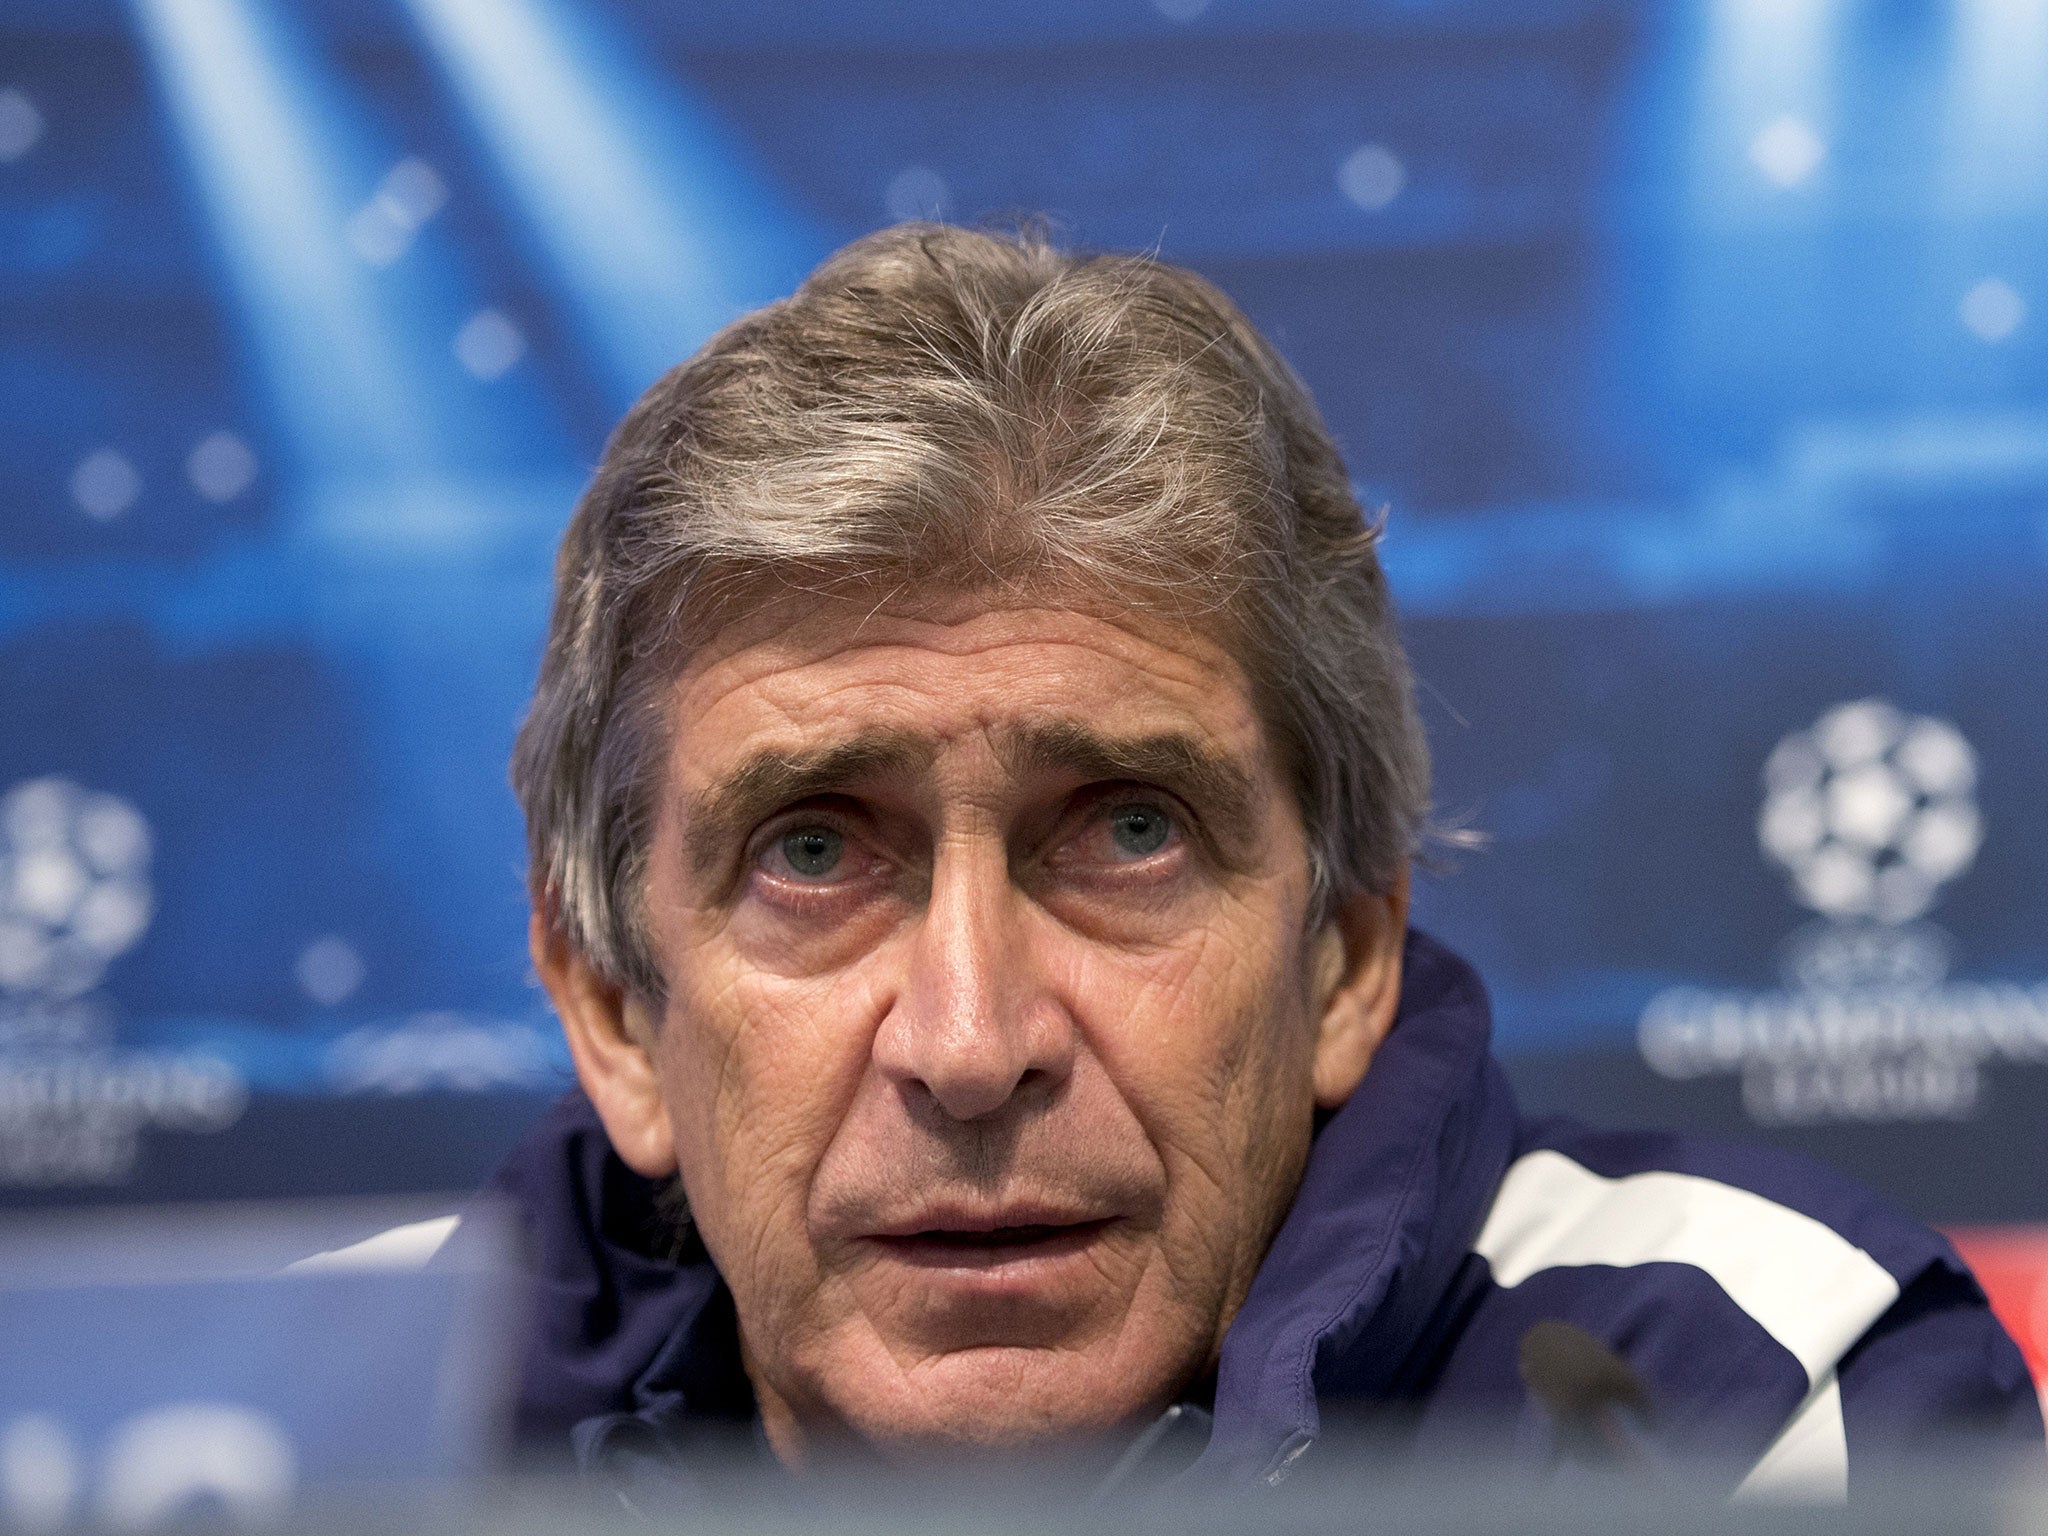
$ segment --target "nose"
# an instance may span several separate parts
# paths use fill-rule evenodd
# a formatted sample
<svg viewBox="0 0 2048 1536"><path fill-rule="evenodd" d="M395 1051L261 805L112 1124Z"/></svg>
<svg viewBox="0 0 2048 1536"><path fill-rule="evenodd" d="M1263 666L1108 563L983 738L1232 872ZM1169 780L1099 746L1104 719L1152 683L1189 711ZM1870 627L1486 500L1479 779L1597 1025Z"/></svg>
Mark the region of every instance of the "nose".
<svg viewBox="0 0 2048 1536"><path fill-rule="evenodd" d="M1000 849L948 848L935 860L930 898L913 934L899 991L874 1040L873 1058L882 1071L955 1121L976 1121L1059 1084L1072 1070L1075 1047L1073 1019L1044 983L1026 927L1028 917Z"/></svg>

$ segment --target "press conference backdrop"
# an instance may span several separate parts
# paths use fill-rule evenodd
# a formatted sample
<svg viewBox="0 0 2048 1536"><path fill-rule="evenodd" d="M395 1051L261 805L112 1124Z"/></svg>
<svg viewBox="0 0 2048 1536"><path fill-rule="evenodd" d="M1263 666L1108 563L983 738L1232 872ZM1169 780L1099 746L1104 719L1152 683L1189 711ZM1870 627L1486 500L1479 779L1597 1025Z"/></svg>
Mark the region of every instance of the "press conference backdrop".
<svg viewBox="0 0 2048 1536"><path fill-rule="evenodd" d="M736 312L783 293L837 243L895 219L1048 213L1074 242L1159 252L1211 275L1280 343L1320 399L1368 503L1389 508L1384 550L1424 689L1443 824L1487 835L1421 881L1418 917L1476 961L1496 994L1499 1042L1528 1104L1639 1124L1717 1127L1823 1154L1944 1224L2025 1223L2048 1206L2048 4L2041 0L1058 0L810 6L791 0L6 0L0 40L0 1201L34 1205L456 1190L474 1184L569 1076L565 1053L524 960L521 827L503 773L544 627L551 549L610 424L644 386Z"/></svg>

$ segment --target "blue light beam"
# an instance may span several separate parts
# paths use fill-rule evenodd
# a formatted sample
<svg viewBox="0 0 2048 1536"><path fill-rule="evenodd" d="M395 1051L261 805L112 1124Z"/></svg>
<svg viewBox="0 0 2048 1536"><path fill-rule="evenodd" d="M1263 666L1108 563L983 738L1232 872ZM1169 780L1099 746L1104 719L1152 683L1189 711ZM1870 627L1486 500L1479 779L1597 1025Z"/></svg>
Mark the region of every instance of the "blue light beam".
<svg viewBox="0 0 2048 1536"><path fill-rule="evenodd" d="M582 326L615 406L622 407L734 316L787 291L832 243L787 204L782 192L751 167L728 131L593 16L553 0L407 0L418 26L477 128L560 293Z"/></svg>
<svg viewBox="0 0 2048 1536"><path fill-rule="evenodd" d="M2048 211L2048 0L1956 0L1946 94L1945 140L1942 144L1942 192L1946 211L1966 218L1991 219Z"/></svg>
<svg viewBox="0 0 2048 1536"><path fill-rule="evenodd" d="M1786 195L1804 192L1824 176L1836 127L1835 70L1840 51L1841 0L1711 0L1706 12L1693 151L1696 209L1710 224L1788 210Z"/></svg>
<svg viewBox="0 0 2048 1536"><path fill-rule="evenodd" d="M372 470L421 458L423 413L367 277L346 242L343 221L362 196L344 182L330 125L318 122L320 96L304 60L246 0L132 0L135 14L220 244L238 304L260 357L279 416L308 468L333 472Z"/></svg>

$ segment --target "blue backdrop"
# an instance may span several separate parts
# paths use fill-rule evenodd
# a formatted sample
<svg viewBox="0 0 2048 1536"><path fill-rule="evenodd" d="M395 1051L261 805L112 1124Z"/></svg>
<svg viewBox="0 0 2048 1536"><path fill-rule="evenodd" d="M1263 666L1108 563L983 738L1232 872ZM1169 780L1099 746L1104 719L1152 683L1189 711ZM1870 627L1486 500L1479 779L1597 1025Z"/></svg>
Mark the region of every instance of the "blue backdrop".
<svg viewBox="0 0 2048 1536"><path fill-rule="evenodd" d="M522 842L502 767L539 652L553 543L610 424L642 387L733 313L784 292L833 245L896 218L1049 212L1078 243L1159 250L1218 279L1308 377L1369 500L1391 509L1385 551L1425 689L1444 823L1490 836L1423 881L1420 917L1481 964L1524 1097L1601 1117L1740 1129L1833 1155L1940 1219L2048 1215L2048 822L2037 810L2048 766L2048 2L2022 0L1094 0L813 7L782 0L6 0L0 33L0 1199L28 1202L455 1188L475 1180L567 1071L523 954Z"/></svg>

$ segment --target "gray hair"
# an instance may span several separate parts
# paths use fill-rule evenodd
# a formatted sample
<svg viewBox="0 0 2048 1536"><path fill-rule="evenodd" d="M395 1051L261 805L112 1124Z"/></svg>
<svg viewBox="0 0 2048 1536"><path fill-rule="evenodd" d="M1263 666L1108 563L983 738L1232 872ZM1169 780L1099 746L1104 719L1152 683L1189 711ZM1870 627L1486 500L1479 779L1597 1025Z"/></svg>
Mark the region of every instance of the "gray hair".
<svg viewBox="0 0 2048 1536"><path fill-rule="evenodd" d="M1035 230L1003 234L910 223L859 239L827 259L792 296L738 319L649 389L616 429L560 546L551 627L535 695L515 748L511 776L526 815L535 903L606 980L653 999L666 993L644 929L641 894L674 678L737 598L769 581L810 588L1051 593L1153 609L1219 633L1244 669L1308 830L1316 918L1349 893L1389 890L1415 852L1428 802L1429 760L1383 574L1340 456L1303 383L1234 305L1205 279L1153 258L1064 253Z"/></svg>

